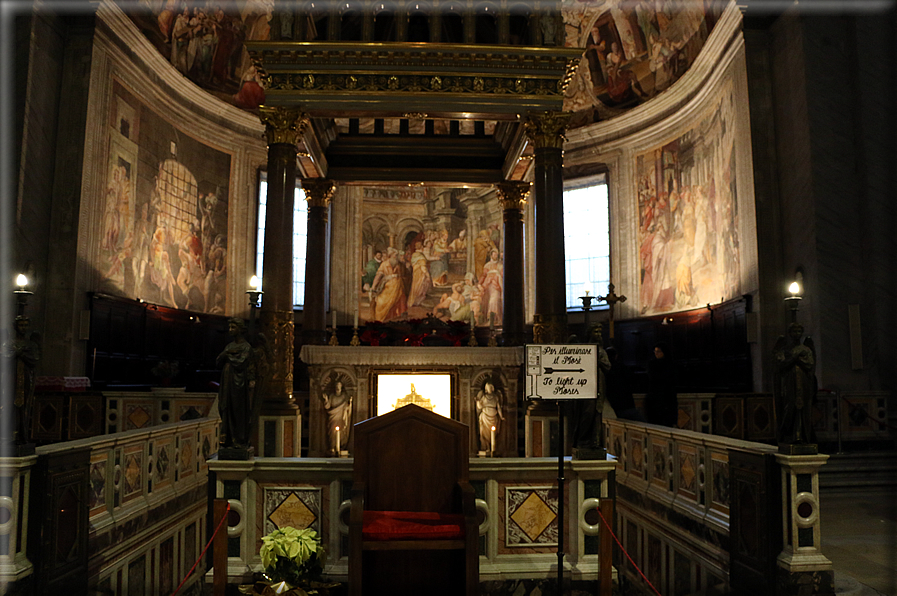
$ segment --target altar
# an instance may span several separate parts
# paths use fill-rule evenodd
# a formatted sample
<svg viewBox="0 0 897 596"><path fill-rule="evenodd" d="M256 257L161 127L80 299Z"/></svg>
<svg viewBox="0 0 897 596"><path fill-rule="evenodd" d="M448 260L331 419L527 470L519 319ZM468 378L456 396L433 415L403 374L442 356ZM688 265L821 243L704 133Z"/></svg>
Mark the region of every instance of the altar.
<svg viewBox="0 0 897 596"><path fill-rule="evenodd" d="M351 431L354 424L408 403L416 404L468 425L470 429L470 455L518 456L518 429L519 407L522 397L518 379L523 359L523 347L393 347L304 345L300 353L301 360L309 366L310 389L309 420L309 457L351 456L353 441Z"/></svg>

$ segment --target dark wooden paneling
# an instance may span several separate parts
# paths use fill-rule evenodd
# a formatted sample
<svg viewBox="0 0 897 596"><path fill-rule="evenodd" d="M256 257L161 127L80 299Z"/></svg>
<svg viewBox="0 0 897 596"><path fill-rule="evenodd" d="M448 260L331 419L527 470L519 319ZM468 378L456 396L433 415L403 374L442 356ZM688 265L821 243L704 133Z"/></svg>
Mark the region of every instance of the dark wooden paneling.
<svg viewBox="0 0 897 596"><path fill-rule="evenodd" d="M633 371L634 393L644 392L647 384L646 373L647 362L653 357L653 346L659 342L667 343L676 365L678 392L752 392L752 370L746 325L746 313L750 311L750 301L745 298L699 309L655 317L615 321L615 343L623 363Z"/></svg>
<svg viewBox="0 0 897 596"><path fill-rule="evenodd" d="M138 301L97 294L91 298L91 322L86 375L90 377L94 388L104 388L124 385L139 388L167 383L173 386L186 386L190 389L208 390L209 380L217 380L219 373L215 360L229 340L227 336L227 317L197 313L142 303ZM177 362L178 374L164 379L151 371L160 361Z"/></svg>

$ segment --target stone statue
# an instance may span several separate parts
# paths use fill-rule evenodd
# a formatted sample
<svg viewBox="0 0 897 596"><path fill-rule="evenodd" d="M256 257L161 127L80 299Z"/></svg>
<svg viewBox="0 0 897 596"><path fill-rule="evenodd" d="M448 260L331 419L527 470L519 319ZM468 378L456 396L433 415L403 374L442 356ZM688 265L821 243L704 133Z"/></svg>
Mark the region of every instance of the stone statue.
<svg viewBox="0 0 897 596"><path fill-rule="evenodd" d="M817 393L817 383L815 375L815 348L812 340L809 336L800 342L804 329L799 323L791 323L788 329L788 337L780 336L774 349L775 358L777 363L775 377L775 396L777 408L782 412L778 432L778 442L786 444L813 444L815 440L811 417L811 409Z"/></svg>
<svg viewBox="0 0 897 596"><path fill-rule="evenodd" d="M217 358L217 366L223 366L218 398L219 413L221 417L222 443L225 447L248 448L253 420L256 382L256 372L255 351L245 337L246 331L245 322L238 318L230 318L229 323L229 332L233 339Z"/></svg>
<svg viewBox="0 0 897 596"><path fill-rule="evenodd" d="M6 345L5 353L9 357L15 359L14 366L15 443L20 444L28 443L30 437L30 427L34 404L35 378L36 380L35 367L41 356L38 332L29 333L30 321L28 317L21 315L16 317L15 324L15 339Z"/></svg>
<svg viewBox="0 0 897 596"><path fill-rule="evenodd" d="M572 425L572 443L574 448L581 449L595 449L601 447L602 414L605 400L606 386L605 374L612 367L609 358L604 348L600 324L595 324L590 327L586 343L597 345L598 385L598 396L594 399L573 400Z"/></svg>
<svg viewBox="0 0 897 596"><path fill-rule="evenodd" d="M352 420L353 396L345 390L342 381L336 380L333 392L329 394L323 391L322 396L324 408L327 415L327 423L328 451L335 448L337 438L337 427L339 427L339 451L348 450Z"/></svg>
<svg viewBox="0 0 897 596"><path fill-rule="evenodd" d="M496 437L502 432L501 424L504 420L502 407L503 395L501 391L496 389L492 382L486 381L482 390L479 391L475 399L479 430L479 450L487 452L492 451L492 428L494 425Z"/></svg>

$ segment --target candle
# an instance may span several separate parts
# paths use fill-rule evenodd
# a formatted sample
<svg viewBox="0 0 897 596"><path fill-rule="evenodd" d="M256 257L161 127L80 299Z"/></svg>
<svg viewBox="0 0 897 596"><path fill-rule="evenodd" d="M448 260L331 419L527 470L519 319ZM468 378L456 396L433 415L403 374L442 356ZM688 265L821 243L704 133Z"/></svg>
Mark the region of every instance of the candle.
<svg viewBox="0 0 897 596"><path fill-rule="evenodd" d="M337 426L335 427L336 433L336 443L335 450L337 455L339 455L340 451L340 428L341 427Z"/></svg>
<svg viewBox="0 0 897 596"><path fill-rule="evenodd" d="M475 325L474 315L472 311L471 313L470 316L470 325L471 329L473 329Z"/></svg>
<svg viewBox="0 0 897 596"><path fill-rule="evenodd" d="M337 314L335 309L332 309L332 326L333 332L335 332L337 324L336 320Z"/></svg>
<svg viewBox="0 0 897 596"><path fill-rule="evenodd" d="M358 327L358 318L359 314L358 305L356 304L354 308L354 317L353 328L357 329Z"/></svg>
<svg viewBox="0 0 897 596"><path fill-rule="evenodd" d="M490 451L494 454L495 449L496 435L496 427L492 425L491 430L491 447Z"/></svg>

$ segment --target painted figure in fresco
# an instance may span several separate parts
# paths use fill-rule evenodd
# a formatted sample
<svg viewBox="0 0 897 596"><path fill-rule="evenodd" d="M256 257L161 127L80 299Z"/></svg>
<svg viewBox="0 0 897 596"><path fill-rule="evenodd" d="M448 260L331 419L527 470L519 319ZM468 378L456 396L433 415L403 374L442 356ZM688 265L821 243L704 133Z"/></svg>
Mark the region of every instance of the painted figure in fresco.
<svg viewBox="0 0 897 596"><path fill-rule="evenodd" d="M469 321L471 312L469 304L463 293L465 285L461 282L457 282L452 285L452 294L444 293L439 303L435 306L433 311L434 317L444 320L461 321Z"/></svg>
<svg viewBox="0 0 897 596"><path fill-rule="evenodd" d="M224 238L219 233L216 237L208 258L208 269L204 282L203 292L205 301L204 310L210 313L218 313L223 312L223 306L225 291L227 251L224 245Z"/></svg>
<svg viewBox="0 0 897 596"><path fill-rule="evenodd" d="M175 20L171 35L171 46L170 63L180 72L185 75L188 73L187 52L187 47L189 43L191 34L190 23L189 9L185 6L182 11Z"/></svg>
<svg viewBox="0 0 897 596"><path fill-rule="evenodd" d="M458 237L449 244L448 248L453 257L464 257L467 253L467 247L466 230L463 229L459 231Z"/></svg>
<svg viewBox="0 0 897 596"><path fill-rule="evenodd" d="M217 358L217 366L223 367L218 395L219 413L221 417L222 443L225 447L245 448L249 445L255 393L256 373L253 348L246 339L245 321L232 317L229 321L229 332L233 339Z"/></svg>
<svg viewBox="0 0 897 596"><path fill-rule="evenodd" d="M362 273L362 291L369 291L374 279L383 259L382 251L378 250L374 253L374 257L366 264Z"/></svg>
<svg viewBox="0 0 897 596"><path fill-rule="evenodd" d="M170 258L167 249L169 242L169 237L167 225L164 221L160 221L159 225L153 234L151 242L151 280L153 284L159 291L159 301L171 300L167 303L171 306L176 306L174 291L175 280L171 270Z"/></svg>
<svg viewBox="0 0 897 596"><path fill-rule="evenodd" d="M200 287L205 277L202 258L203 247L195 228L194 224L189 224L187 233L182 240L178 247L178 254L181 264L177 277L176 282L187 300L186 308L190 309L194 302L193 293L194 288L201 293Z"/></svg>
<svg viewBox="0 0 897 596"><path fill-rule="evenodd" d="M483 388L479 391L475 399L479 429L479 451L492 451L491 438L492 428L494 425L496 437L500 436L502 428L501 424L504 420L502 407L503 395L501 391L496 390L492 382L486 381Z"/></svg>
<svg viewBox="0 0 897 596"><path fill-rule="evenodd" d="M606 43L602 38L597 22L593 26L585 44L586 49L585 53L589 66L589 70L593 87L593 92L597 93L597 89L606 85L605 65Z"/></svg>
<svg viewBox="0 0 897 596"><path fill-rule="evenodd" d="M387 250L387 260L381 264L372 284L371 294L372 298L371 307L371 319L377 321L387 321L401 316L407 309L407 301L402 278L404 265L399 262L398 252L393 246Z"/></svg>
<svg viewBox="0 0 897 596"><path fill-rule="evenodd" d="M492 240L490 232L487 228L480 231L478 236L474 242L475 266L475 274L477 280L483 280L483 270L489 259L489 256L492 250L497 248Z"/></svg>
<svg viewBox="0 0 897 596"><path fill-rule="evenodd" d="M30 321L28 317L21 315L15 318L15 339L5 346L4 353L7 357L14 359L14 394L15 418L14 441L18 444L27 443L30 438L31 419L34 405L34 396L36 375L35 371L37 363L41 357L41 351L38 332L29 333Z"/></svg>
<svg viewBox="0 0 897 596"><path fill-rule="evenodd" d="M813 341L809 336L800 342L804 329L799 323L792 323L789 327L787 337L780 336L773 351L777 362L775 377L775 397L777 405L781 412L781 422L778 432L778 442L790 444L809 444L815 442L811 416L812 405L817 392L817 383L815 375L815 350Z"/></svg>
<svg viewBox="0 0 897 596"><path fill-rule="evenodd" d="M494 320L500 324L502 320L503 278L503 266L497 249L492 249L490 256L490 261L484 266L482 287L483 291L481 319L486 323L490 323L494 314Z"/></svg>
<svg viewBox="0 0 897 596"><path fill-rule="evenodd" d="M353 397L349 392L345 391L342 382L337 379L333 393L328 394L325 391L322 395L323 406L327 416L328 451L335 448L336 442L336 428L339 427L340 444L338 449L342 451L348 449L352 419Z"/></svg>
<svg viewBox="0 0 897 596"><path fill-rule="evenodd" d="M408 308L419 305L423 302L432 286L432 282L429 269L429 261L423 251L423 247L420 240L416 240L413 245L413 250L410 258L410 262L412 271L412 280L410 290L407 299L407 304Z"/></svg>
<svg viewBox="0 0 897 596"><path fill-rule="evenodd" d="M649 423L673 427L677 427L678 421L678 401L676 389L675 369L668 346L664 343L657 343L654 348L654 357L648 364L648 386L645 399L646 418Z"/></svg>

